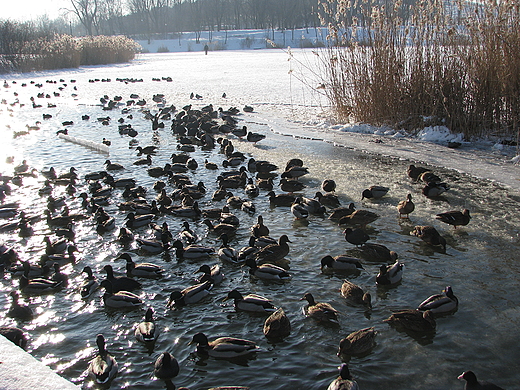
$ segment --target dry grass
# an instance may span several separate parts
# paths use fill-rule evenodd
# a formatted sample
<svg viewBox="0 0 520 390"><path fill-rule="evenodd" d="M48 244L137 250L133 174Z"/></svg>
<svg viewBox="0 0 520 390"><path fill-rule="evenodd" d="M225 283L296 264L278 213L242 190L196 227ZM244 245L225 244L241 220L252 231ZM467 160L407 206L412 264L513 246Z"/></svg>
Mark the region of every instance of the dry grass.
<svg viewBox="0 0 520 390"><path fill-rule="evenodd" d="M445 3L432 0L417 3L406 22L399 16L403 14L402 4L397 0L391 10L380 7L367 8L362 18L353 18L353 26L346 26L341 13L330 14L336 21L330 25L332 46L324 51L326 59L323 63L328 85L327 92L336 109L339 118L404 129L412 131L428 124L444 124L454 132L463 132L467 138L486 136L497 136L510 139L517 136L520 115L520 24L518 0L511 0L497 4L492 2L473 4L470 8L455 10L456 19L444 9Z"/></svg>

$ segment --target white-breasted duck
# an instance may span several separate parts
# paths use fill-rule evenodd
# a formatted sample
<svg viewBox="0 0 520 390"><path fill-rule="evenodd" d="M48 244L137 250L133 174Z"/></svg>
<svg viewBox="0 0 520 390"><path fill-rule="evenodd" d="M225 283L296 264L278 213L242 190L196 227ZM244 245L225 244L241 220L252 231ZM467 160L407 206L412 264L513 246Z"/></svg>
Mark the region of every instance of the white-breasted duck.
<svg viewBox="0 0 520 390"><path fill-rule="evenodd" d="M79 291L82 299L87 299L98 289L99 283L94 275L92 270L90 266L85 266L81 272L87 275L79 287Z"/></svg>
<svg viewBox="0 0 520 390"><path fill-rule="evenodd" d="M209 294L211 289L213 285L210 281L205 281L205 282L188 287L181 291L177 290L172 291L169 297L167 304L167 308L172 308L180 306L184 306L190 304L197 303Z"/></svg>
<svg viewBox="0 0 520 390"><path fill-rule="evenodd" d="M141 288L141 283L134 279L124 276L115 277L114 275L113 268L110 264L106 264L103 268L107 275L106 280L110 281L110 289L115 293L122 291L133 291Z"/></svg>
<svg viewBox="0 0 520 390"><path fill-rule="evenodd" d="M126 260L126 270L127 276L132 277L154 278L158 278L162 277L165 271L162 267L152 263L140 263L136 264L128 253L123 253L116 258Z"/></svg>
<svg viewBox="0 0 520 390"><path fill-rule="evenodd" d="M211 247L202 246L198 245L190 245L185 248L180 240L176 240L172 243L172 247L176 249L176 257L179 259L195 259L206 258L214 254L215 254L215 249Z"/></svg>
<svg viewBox="0 0 520 390"><path fill-rule="evenodd" d="M210 342L204 333L198 333L194 335L190 344L197 343L197 353L204 356L210 356L218 358L234 358L251 354L259 349L257 345L252 341L231 337L220 337Z"/></svg>
<svg viewBox="0 0 520 390"><path fill-rule="evenodd" d="M463 211L450 211L442 213L436 215L436 219L447 224L453 225L455 229L459 226L464 226L469 223L471 218L470 213L468 209L464 209Z"/></svg>
<svg viewBox="0 0 520 390"><path fill-rule="evenodd" d="M139 323L136 327L134 331L134 335L137 340L143 343L148 344L154 343L157 339L159 335L159 330L155 324L155 321L153 317L154 312L152 307L149 307L145 314L144 320Z"/></svg>
<svg viewBox="0 0 520 390"><path fill-rule="evenodd" d="M371 199L377 199L381 198L386 195L389 191L389 187L379 186L381 185L377 185L369 187L362 192L362 200L366 198Z"/></svg>
<svg viewBox="0 0 520 390"><path fill-rule="evenodd" d="M339 372L339 376L329 384L327 390L359 390L359 387L356 381L354 381L346 363L343 363L339 368L338 366Z"/></svg>
<svg viewBox="0 0 520 390"><path fill-rule="evenodd" d="M118 364L115 358L106 350L105 339L102 334L98 334L96 338L96 343L98 348L98 352L94 359L90 361L87 370L90 377L98 384L105 385L111 382L118 373Z"/></svg>
<svg viewBox="0 0 520 390"><path fill-rule="evenodd" d="M100 282L100 287L104 287L105 291L102 298L105 306L111 308L135 308L140 306L143 302L140 297L133 293L129 291L125 290L115 291L113 285L109 280L106 279Z"/></svg>
<svg viewBox="0 0 520 390"><path fill-rule="evenodd" d="M384 264L380 266L380 270L376 277L376 285L394 285L398 283L402 280L404 268L404 264L403 264L396 260L394 264L388 265Z"/></svg>
<svg viewBox="0 0 520 390"><path fill-rule="evenodd" d="M204 264L199 267L198 272L203 272L203 274L199 279L198 277L198 282L201 283L208 281L214 285L220 285L224 277L224 276L218 263L211 266Z"/></svg>
<svg viewBox="0 0 520 390"><path fill-rule="evenodd" d="M254 312L261 313L271 313L276 311L276 307L273 305L271 300L262 296L255 294L250 294L243 296L238 290L234 289L228 293L226 299L225 297L223 301L230 299L234 299L234 307L238 310Z"/></svg>
<svg viewBox="0 0 520 390"><path fill-rule="evenodd" d="M327 255L321 259L321 270L324 271L324 269L329 268L335 271L358 271L364 269L361 263L360 259L353 257L345 255L339 255L334 257Z"/></svg>
<svg viewBox="0 0 520 390"><path fill-rule="evenodd" d="M419 304L418 309L422 311L429 310L436 315L446 314L455 312L458 308L459 303L457 298L454 294L451 286L447 286L442 292L441 294L436 294L432 295Z"/></svg>
<svg viewBox="0 0 520 390"><path fill-rule="evenodd" d="M260 279L282 281L291 279L291 275L284 269L278 266L269 263L265 263L259 266L253 258L248 258L245 262L246 265L250 267L249 273L254 276Z"/></svg>

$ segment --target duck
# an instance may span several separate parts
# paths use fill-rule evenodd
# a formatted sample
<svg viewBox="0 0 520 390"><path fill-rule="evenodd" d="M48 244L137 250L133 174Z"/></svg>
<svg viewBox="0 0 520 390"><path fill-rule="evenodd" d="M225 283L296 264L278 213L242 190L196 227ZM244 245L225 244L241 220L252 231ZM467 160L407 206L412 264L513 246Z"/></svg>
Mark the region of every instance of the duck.
<svg viewBox="0 0 520 390"><path fill-rule="evenodd" d="M458 299L454 294L451 286L447 286L442 292L441 294L436 294L432 295L419 304L418 309L422 311L429 310L435 315L441 314L452 313L458 309Z"/></svg>
<svg viewBox="0 0 520 390"><path fill-rule="evenodd" d="M432 226L427 225L425 226L415 226L413 231L409 234L421 238L425 242L430 245L435 246L440 246L445 252L447 244L445 238L441 236L439 232Z"/></svg>
<svg viewBox="0 0 520 390"><path fill-rule="evenodd" d="M110 383L118 373L118 364L116 360L106 349L105 339L102 334L98 334L96 338L96 343L98 348L98 352L95 358L89 362L88 369L88 375L98 384L102 384L102 385Z"/></svg>
<svg viewBox="0 0 520 390"><path fill-rule="evenodd" d="M142 263L136 264L128 253L123 253L116 258L126 260L126 270L127 276L141 277L148 278L158 278L162 277L165 270L161 267L157 265L150 263Z"/></svg>
<svg viewBox="0 0 520 390"><path fill-rule="evenodd" d="M299 181L295 179L288 179L284 178L280 180L280 187L282 191L290 193L302 191L306 186L304 183Z"/></svg>
<svg viewBox="0 0 520 390"><path fill-rule="evenodd" d="M238 310L248 311L252 312L269 313L276 311L275 307L272 303L272 301L262 296L254 294L250 294L243 296L238 290L234 289L235 290L230 291L224 301L230 299L234 299L234 307Z"/></svg>
<svg viewBox="0 0 520 390"><path fill-rule="evenodd" d="M457 379L463 380L467 381L465 385L464 390L504 390L503 388L496 385L492 383L485 381L479 381L473 371L466 371L457 377Z"/></svg>
<svg viewBox="0 0 520 390"><path fill-rule="evenodd" d="M429 182L422 190L423 195L424 195L429 198L434 198L438 197L445 192L449 190L449 188L448 184L444 183L434 182Z"/></svg>
<svg viewBox="0 0 520 390"><path fill-rule="evenodd" d="M363 229L359 228L354 229L350 228L348 228L343 231L345 238L346 241L354 245L359 246L365 244L370 238L365 232Z"/></svg>
<svg viewBox="0 0 520 390"><path fill-rule="evenodd" d="M207 356L218 358L235 358L251 354L259 349L255 342L243 339L231 337L220 337L210 342L204 333L199 332L193 336L193 338L190 344L197 343L197 353Z"/></svg>
<svg viewBox="0 0 520 390"><path fill-rule="evenodd" d="M196 303L198 302L209 294L213 284L209 281L205 281L205 282L188 287L181 291L177 290L172 291L168 300L167 305L168 308L172 308L180 306L184 306L190 304Z"/></svg>
<svg viewBox="0 0 520 390"><path fill-rule="evenodd" d="M148 225L155 218L155 214L150 214L136 215L135 213L131 212L126 217L127 220L125 224L127 228L134 229Z"/></svg>
<svg viewBox="0 0 520 390"><path fill-rule="evenodd" d="M346 224L355 226L359 226L365 228L369 224L376 220L380 217L378 214L368 210L360 209L361 210L356 210L351 213L340 218L338 224L341 225Z"/></svg>
<svg viewBox="0 0 520 390"><path fill-rule="evenodd" d="M360 249L362 254L364 258L370 261L385 262L394 262L398 259L398 254L394 251L391 250L385 246L381 244L369 243L364 243Z"/></svg>
<svg viewBox="0 0 520 390"><path fill-rule="evenodd" d="M210 162L206 159L204 163L205 168L209 170L218 170L218 164L214 163L215 162Z"/></svg>
<svg viewBox="0 0 520 390"><path fill-rule="evenodd" d="M369 308L373 307L372 306L371 301L371 295L367 292L365 293L361 287L347 280L344 280L342 285L340 289L341 295L349 302L355 304L365 305Z"/></svg>
<svg viewBox="0 0 520 390"><path fill-rule="evenodd" d="M321 268L322 272L325 268L330 268L335 271L356 271L364 269L359 258L352 257L345 255L341 255L333 257L328 255L321 259Z"/></svg>
<svg viewBox="0 0 520 390"><path fill-rule="evenodd" d="M42 255L41 260L42 264L51 265L55 263L58 263L62 265L69 263L75 263L76 259L74 252L79 251L75 245L69 245L66 250L67 254L54 254L48 255L46 254Z"/></svg>
<svg viewBox="0 0 520 390"><path fill-rule="evenodd" d="M339 207L332 210L331 209L331 213L328 218L329 219L334 221L338 221L343 217L350 215L355 211L355 207L354 203L351 202L348 207Z"/></svg>
<svg viewBox="0 0 520 390"><path fill-rule="evenodd" d="M252 226L251 227L251 234L255 237L268 236L270 231L268 227L264 224L263 216L258 214L257 219L257 223Z"/></svg>
<svg viewBox="0 0 520 390"><path fill-rule="evenodd" d="M389 191L389 187L379 186L381 185L376 185L370 187L362 192L362 200L366 198L369 199L379 199L386 195Z"/></svg>
<svg viewBox="0 0 520 390"><path fill-rule="evenodd" d="M61 287L66 287L68 284L68 276L65 274L61 272L61 268L59 264L55 262L53 265L54 271L54 273L51 278L52 281L61 283Z"/></svg>
<svg viewBox="0 0 520 390"><path fill-rule="evenodd" d="M107 275L106 280L110 282L110 287L114 293L121 291L133 291L142 287L140 282L134 279L130 278L126 276L115 277L114 275L112 265L108 264L103 267L103 269Z"/></svg>
<svg viewBox="0 0 520 390"><path fill-rule="evenodd" d="M229 246L228 242L229 240L227 233L223 233L220 237L222 241L222 244L217 252L218 258L222 260L228 262L235 263L238 261L237 256L238 255L235 249Z"/></svg>
<svg viewBox="0 0 520 390"><path fill-rule="evenodd" d="M56 254L60 253L64 253L67 249L69 243L68 239L64 238L59 238L53 241L52 242L49 236L45 236L44 239L44 243L46 244L46 248L45 253L48 255Z"/></svg>
<svg viewBox="0 0 520 390"><path fill-rule="evenodd" d="M281 174L281 178L283 178L296 179L302 176L309 174L308 168L300 166L293 166L288 169L287 169Z"/></svg>
<svg viewBox="0 0 520 390"><path fill-rule="evenodd" d="M339 376L333 381L328 386L327 390L359 390L359 387L356 381L353 380L347 365L348 364L344 363L339 367Z"/></svg>
<svg viewBox="0 0 520 390"><path fill-rule="evenodd" d="M442 213L436 215L436 219L447 224L453 225L455 229L459 226L464 226L468 224L471 218L470 213L468 209L464 209L463 211L450 211Z"/></svg>
<svg viewBox="0 0 520 390"><path fill-rule="evenodd" d="M372 327L366 327L368 328L361 329L351 333L340 341L337 356L341 358L343 356L350 356L363 355L369 352L375 345L375 338L378 332Z"/></svg>
<svg viewBox="0 0 520 390"><path fill-rule="evenodd" d="M211 267L206 264L202 264L196 272L202 272L203 274L198 280L199 283L203 283L207 281L216 286L220 285L224 277L224 276L219 265L215 264Z"/></svg>
<svg viewBox="0 0 520 390"><path fill-rule="evenodd" d="M19 302L19 296L18 291L14 290L9 293L12 300L12 304L7 313L8 317L23 321L31 321L34 315L33 310L29 306L25 305L21 305Z"/></svg>
<svg viewBox="0 0 520 390"><path fill-rule="evenodd" d="M415 208L415 205L412 200L412 195L409 193L407 196L406 200L403 200L398 203L397 208L400 218L405 218L409 219L409 214L413 212Z"/></svg>
<svg viewBox="0 0 520 390"><path fill-rule="evenodd" d="M383 320L383 321L395 326L411 331L416 332L433 332L436 328L436 322L433 314L430 310L422 311L410 309L395 312L387 319Z"/></svg>
<svg viewBox="0 0 520 390"><path fill-rule="evenodd" d="M258 142L264 139L266 136L262 134L251 132L249 131L247 134L246 138L248 142L252 142L256 144Z"/></svg>
<svg viewBox="0 0 520 390"><path fill-rule="evenodd" d="M239 250L237 258L240 261L246 260L250 258L254 258L254 257L259 250L260 248L256 246L255 245L256 237L252 236L250 236L247 247L245 246Z"/></svg>
<svg viewBox="0 0 520 390"><path fill-rule="evenodd" d="M79 287L80 294L82 299L87 299L99 288L99 283L94 275L92 270L90 266L85 266L82 271L82 273L86 273L86 277Z"/></svg>
<svg viewBox="0 0 520 390"><path fill-rule="evenodd" d="M297 219L304 219L308 218L309 214L309 210L301 203L303 203L300 197L297 197L294 202L291 206L291 212L295 217Z"/></svg>
<svg viewBox="0 0 520 390"><path fill-rule="evenodd" d="M303 204L310 214L317 215L322 215L325 213L326 209L318 200L311 198L305 197L301 197L302 204Z"/></svg>
<svg viewBox="0 0 520 390"><path fill-rule="evenodd" d="M41 278L37 278L29 279L29 275L30 267L28 262L24 262L24 272L20 279L19 286L22 293L30 295L39 295L43 294L54 293L61 289L63 284L63 280L59 280L57 281L49 279Z"/></svg>
<svg viewBox="0 0 520 390"><path fill-rule="evenodd" d="M134 336L138 341L146 344L153 343L156 341L159 335L159 332L155 324L153 316L154 312L152 307L149 307L145 313L144 320L137 325L134 331Z"/></svg>
<svg viewBox="0 0 520 390"><path fill-rule="evenodd" d="M247 195L250 197L257 197L259 194L259 188L255 183L254 185L253 180L252 178L248 178L248 180L244 190L246 195Z"/></svg>
<svg viewBox="0 0 520 390"><path fill-rule="evenodd" d="M157 146L145 146L144 148L140 146L139 146L135 149L138 151L138 155L146 154L147 155L155 154L157 149Z"/></svg>
<svg viewBox="0 0 520 390"><path fill-rule="evenodd" d="M190 245L185 248L180 240L176 240L172 243L172 247L176 249L176 255L178 259L196 259L205 258L210 256L215 253L215 248L196 245Z"/></svg>
<svg viewBox="0 0 520 390"><path fill-rule="evenodd" d="M153 239L152 240L148 239L136 238L136 242L138 243L139 247L140 250L149 254L155 254L160 253L168 249L169 246L168 243L164 243L164 242Z"/></svg>
<svg viewBox="0 0 520 390"><path fill-rule="evenodd" d="M167 352L163 352L156 360L154 364L154 376L159 379L164 380L168 383L170 383L170 387L167 386L167 388L172 388L171 385L175 386L171 382L171 378L172 379L177 376L180 370L179 365L177 360L171 353Z"/></svg>
<svg viewBox="0 0 520 390"><path fill-rule="evenodd" d="M416 166L412 164L408 167L407 171L407 175L414 181L418 181L419 178L421 174L423 174L425 172L430 171L430 169L423 167L416 167Z"/></svg>
<svg viewBox="0 0 520 390"><path fill-rule="evenodd" d="M288 243L291 242L288 237L288 236L284 234L279 238L278 243L274 244L270 244L260 249L255 255L254 259L259 263L274 263L282 259L289 254L289 248Z"/></svg>
<svg viewBox="0 0 520 390"><path fill-rule="evenodd" d="M326 193L333 192L334 192L336 188L336 183L334 180L330 179L324 179L321 185L322 190Z"/></svg>
<svg viewBox="0 0 520 390"><path fill-rule="evenodd" d="M189 224L187 221L183 221L182 225L182 229L180 233L179 234L181 240L189 244L193 244L198 241L198 237L195 232L191 229Z"/></svg>
<svg viewBox="0 0 520 390"><path fill-rule="evenodd" d="M271 339L282 339L290 335L291 330L291 326L290 321L285 312L282 308L279 308L269 316L265 321L263 327L263 332L266 338Z"/></svg>
<svg viewBox="0 0 520 390"><path fill-rule="evenodd" d="M116 308L135 308L140 306L144 302L137 295L129 291L123 290L115 292L114 290L113 283L106 279L101 282L99 286L105 288L105 292L102 298L104 303L105 307Z"/></svg>
<svg viewBox="0 0 520 390"><path fill-rule="evenodd" d="M437 183L441 182L441 178L434 173L430 171L426 171L419 175L419 180L427 184L432 182Z"/></svg>
<svg viewBox="0 0 520 390"><path fill-rule="evenodd" d="M202 222L209 228L209 231L217 235L218 236L222 236L220 235L225 234L229 237L228 238L232 237L236 234L237 226L225 223L219 223L215 225L208 219L206 219Z"/></svg>
<svg viewBox="0 0 520 390"><path fill-rule="evenodd" d="M380 266L380 270L376 277L376 285L394 285L400 282L402 279L404 269L404 265L397 260L396 260L394 264L390 265L386 265L384 264Z"/></svg>
<svg viewBox="0 0 520 390"><path fill-rule="evenodd" d="M152 163L152 159L151 155L146 155L146 158L142 158L137 160L133 162L133 165L151 165Z"/></svg>
<svg viewBox="0 0 520 390"><path fill-rule="evenodd" d="M126 245L134 241L134 235L129 229L125 227L121 227L118 234L117 239L122 245Z"/></svg>
<svg viewBox="0 0 520 390"><path fill-rule="evenodd" d="M323 194L319 191L315 193L315 198L323 205L334 209L340 207L340 202L338 196L332 193L327 193Z"/></svg>
<svg viewBox="0 0 520 390"><path fill-rule="evenodd" d="M112 163L111 161L107 159L104 164L107 171L110 170L123 170L124 168L124 166L120 164L116 163Z"/></svg>
<svg viewBox="0 0 520 390"><path fill-rule="evenodd" d="M291 207L294 202L296 198L297 197L291 194L280 194L276 195L273 191L269 191L267 194L270 200L270 204L276 206L280 206Z"/></svg>
<svg viewBox="0 0 520 390"><path fill-rule="evenodd" d="M271 280L276 280L281 281L291 279L291 275L284 269L278 266L271 264L265 263L259 266L257 264L254 258L248 258L245 262L246 265L250 267L249 273L254 276L260 279Z"/></svg>
<svg viewBox="0 0 520 390"><path fill-rule="evenodd" d="M176 209L173 209L171 213L175 216L182 218L186 218L195 219L199 218L202 214L202 213L196 200L191 207L184 207Z"/></svg>
<svg viewBox="0 0 520 390"><path fill-rule="evenodd" d="M307 300L308 305L305 311L307 316L313 318L322 323L339 324L338 320L338 316L339 312L335 309L328 303L322 302L316 302L312 294L308 292L299 300Z"/></svg>

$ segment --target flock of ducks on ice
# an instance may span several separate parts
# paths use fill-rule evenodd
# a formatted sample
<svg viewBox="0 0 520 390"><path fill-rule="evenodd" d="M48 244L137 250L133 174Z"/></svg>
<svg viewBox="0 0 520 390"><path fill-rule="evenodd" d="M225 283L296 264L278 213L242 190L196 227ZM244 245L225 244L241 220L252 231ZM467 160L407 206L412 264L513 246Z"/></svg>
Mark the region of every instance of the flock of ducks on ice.
<svg viewBox="0 0 520 390"><path fill-rule="evenodd" d="M301 159L288 160L279 183L282 193L275 194L274 181L278 167L267 161L257 161L236 150L230 135L256 143L266 137L237 126L238 109L216 110L210 105L197 109L189 105L179 110L165 104L164 95L154 95L153 100L159 107L158 112L142 111L151 122L153 130L164 128L164 120L172 120L171 130L178 138L177 151L171 155L171 163L153 168L153 156L159 151L157 146L138 146L137 133L125 120L132 119L131 106L145 107L146 101L133 94L124 104L121 96L100 98L103 111L122 108L118 128L121 136L128 136L139 157L133 164L146 167L149 175L158 179L152 188L158 194L151 203L145 198L150 189L141 187L134 178L115 178L124 166L107 159L103 170L84 174L83 179L75 167L59 175L53 168L39 173L25 160L14 168L12 174L0 175L0 218L10 220L0 225L0 232L17 232L22 238L34 234L31 226L37 219L8 199L23 182L24 176L46 177L38 194L49 197L45 217L53 236L45 236L46 250L39 263L20 262L16 251L4 244L0 245L0 268L19 280L19 288L9 293L12 304L6 315L23 322L33 318L32 308L19 302L19 297L53 293L67 287L68 277L59 270L64 264L75 263L74 223L79 220L92 219L100 235L117 230L115 217L105 211L113 192L119 188L125 200L118 208L128 212L124 226L119 227L117 238L123 246L135 241L143 252L153 254L174 250L178 259L208 259L217 256L224 263L245 264L254 278L281 281L292 279L290 273L277 264L288 255L290 239L284 234L277 240L272 239L261 215L250 229L251 235L248 245L238 251L229 246L229 240L236 234L240 220L230 209L240 209L252 215L258 212L253 201L262 191L266 192L272 206L289 207L295 218L305 219L312 215L326 215L344 229L345 240L359 249L363 256L382 263L375 282L379 285L395 285L401 282L404 268L396 253L382 245L369 242L366 227L380 217L370 210L356 209L353 203L345 207L341 207L334 180L325 179L313 199L298 195L306 185L298 179L309 173ZM136 278L155 279L161 277L165 269L152 263L135 264L128 252L118 257L126 262L126 276L116 276L110 263L102 267L107 276L99 282L90 266L84 266L85 279L79 289L82 299L88 299L99 286L105 290L102 298L104 305L115 309L138 307L145 303L134 292L143 286ZM426 334L436 329L436 317L454 313L459 305L451 285L440 293L428 297L414 310L404 310L393 313L385 322L412 334ZM244 295L235 288L224 299L234 300L235 309L269 314L263 326L264 335L270 339L283 339L291 333L291 323L282 308L276 308L269 299L255 294ZM221 337L211 340L203 333L197 333L191 338L198 354L220 358L231 358L250 355L259 349L255 342L233 337ZM183 290L172 291L166 305L172 308L196 303L209 294L212 287L220 284L224 276L218 263L200 265L198 283ZM218 187L212 195L212 202L226 201L224 208L200 209L199 200L208 196L205 182L193 183L187 173L199 169L201 163L189 155L197 148L219 151L224 157L222 168L214 162L204 161L203 168L215 171ZM96 338L98 353L88 364L88 374L99 384L108 385L118 372L118 364L114 356L107 351L105 337L100 333ZM357 356L369 353L375 345L376 329L370 327L351 333L339 342L339 357ZM411 180L424 183L422 193L429 198L436 198L450 188L430 169L410 165L407 173ZM305 314L324 324L338 324L338 311L327 302L318 302L308 291L301 299L306 301ZM174 389L172 381L180 371L179 363L170 352L163 352L155 362L153 374ZM340 273L363 269L361 259L347 255L327 256L321 258L321 269ZM135 327L135 338L146 345L155 344L160 332L154 321L154 310L149 306L142 322ZM345 279L340 293L349 303L371 307L371 295L355 284ZM223 241L219 249L203 246L187 220L201 221ZM433 226L416 226L411 234L442 251L446 251L446 241ZM347 363L339 366L339 376L330 383L328 390L360 388L349 372ZM437 219L456 228L470 223L469 209L438 214ZM68 197L53 198L53 188L63 185L67 194L82 199L82 211L73 215L67 207ZM501 389L495 385L477 380L474 372L466 371L458 378L466 380L465 389ZM159 214L178 217L184 227L179 234L173 235L165 221L161 226L154 222ZM27 341L22 329L2 326L1 333L23 348ZM396 207L399 218L407 218L416 208L409 193ZM376 185L362 191L362 199L380 199L388 193L388 187ZM137 237L136 233L143 227L152 229L152 238ZM110 124L109 116L97 119L104 125ZM246 199L232 194L237 190L243 191ZM111 142L103 137L102 144L110 146ZM42 107L32 98L33 108ZM28 127L28 131L38 130L38 125ZM242 390L248 387L222 387ZM63 126L71 126L74 122L66 121ZM42 119L50 119L52 115L44 114ZM252 111L252 107L246 106L243 111ZM85 114L81 120L91 119ZM5 81L4 88L12 87Z"/></svg>

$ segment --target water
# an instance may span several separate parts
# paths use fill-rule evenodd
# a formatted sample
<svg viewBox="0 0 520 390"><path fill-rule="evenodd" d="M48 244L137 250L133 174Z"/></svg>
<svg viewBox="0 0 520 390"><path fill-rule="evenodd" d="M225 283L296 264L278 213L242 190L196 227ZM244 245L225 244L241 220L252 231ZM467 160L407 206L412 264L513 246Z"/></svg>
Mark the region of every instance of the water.
<svg viewBox="0 0 520 390"><path fill-rule="evenodd" d="M283 283L269 283L249 278L248 268L221 263L226 278L203 302L174 311L164 307L171 290L190 286L202 261L178 261L174 254L146 256L138 253L135 243L128 249L136 262L149 261L167 268L165 277L157 281L142 279L143 309L130 311L104 309L99 291L85 303L73 287L82 281L81 269L89 264L102 279L102 266L111 263L118 273L124 270L124 261L113 260L124 250L114 239L116 232L98 236L90 219L76 223L77 262L64 268L70 279L70 287L54 295L25 298L38 315L32 322L20 323L1 316L0 325L19 325L30 335L29 352L72 382L91 388L84 372L94 353L96 333L103 333L121 368L110 388L149 389L164 388L163 382L152 379L153 362L162 351L171 351L180 362L181 370L174 384L195 389L234 384L259 389L323 389L336 377L340 359L335 355L340 340L352 331L373 325L378 332L376 348L365 357L350 359L350 370L362 389L458 389L463 386L455 377L468 368L506 388L514 388L519 377L515 362L519 361L518 338L514 330L520 318L515 292L518 288L519 226L518 197L502 186L441 167L432 167L451 187L444 201L428 199L421 195L421 186L410 182L405 171L410 162L349 149L347 142L336 136L334 143L269 132L276 111L301 117L316 109L318 98L305 91L300 96L285 78L280 81L280 93L261 92L261 79L276 78L285 67L283 55L259 52L252 54L216 53L209 68L200 66L201 56L194 53L164 56L149 56L134 64L49 73L32 77L16 76L17 84L1 91L1 97L13 103L15 90L24 107L1 105L2 156L15 156L16 164L24 158L38 170L52 166L60 173L75 165L82 178L85 173L102 169L106 157L127 167L115 177L133 177L149 190L147 199L154 199L153 182L144 168L131 165L138 155L117 132L118 111L103 111L96 105L101 95L121 95L125 101L132 92L146 98L151 111L156 109L150 100L154 93L165 93L168 103L180 107L191 102L199 107L212 102L216 107L258 103L256 113L240 115L241 123L268 136L256 145L231 137L237 149L259 160L269 160L283 169L288 158L301 157L311 173L303 178L306 196L312 197L325 177L336 180L342 205L353 202L382 216L367 229L372 242L382 243L398 253L406 268L402 284L390 289L375 288L375 277L381 263L364 261L365 270L357 275L324 274L320 270L320 259L327 254L338 255L354 248L343 238L342 229L328 219L314 216L303 222L295 220L288 208L271 208L264 191L254 201L258 212L253 217L236 210L241 225L231 245L236 248L245 246L257 215L262 214L273 238L287 233L291 241L287 264L293 280ZM439 292L450 284L461 304L455 314L438 319L435 336L417 340L381 322L395 310L415 307L428 296ZM292 322L292 334L282 342L269 343L261 333L265 316L238 312L223 298L233 288L270 297L276 306L282 306ZM204 360L193 353L192 336L202 330L210 339L227 334L256 341L262 350L250 361ZM153 132L137 108L132 108L132 126L139 131L139 144L159 146L152 166L163 166L178 144L167 128ZM44 250L43 237L52 233L44 221L34 224L35 234L26 240L8 232L0 234L0 241L16 248L23 260L37 261ZM5 202L16 201L30 215L40 215L46 207L46 197L38 196L44 178L25 178L23 187L13 186L13 193ZM340 327L325 327L303 316L301 297L310 290L318 301L327 301L340 311ZM146 306L153 306L161 334L152 353L134 340L134 326L142 320ZM348 305L338 292L345 276L373 294L373 310ZM112 141L109 156L59 139L55 134L64 120L74 120L69 134L99 143L104 136ZM445 255L409 234L415 225L433 224L449 242ZM216 151L192 152L200 167L190 174L194 182L205 181L210 195L216 187L215 173L202 168L204 158L221 164L223 157ZM469 225L456 230L433 219L436 213L467 208L473 217ZM40 104L55 103L57 108L31 109L29 97L41 91L52 94L60 84L44 83L62 78L68 84L59 97L36 99ZM411 192L417 208L408 221L399 219L394 206ZM390 193L380 201L361 200L361 191L374 183L390 187ZM0 306L9 307L8 293L19 284L6 273L0 285ZM123 226L125 214L116 207L123 200L120 189L115 191L107 211L116 217L117 226ZM204 243L218 247L218 241L200 221L191 224ZM180 232L181 219L170 216L159 216L158 223L167 222L174 233ZM41 120L41 129L13 139L12 133ZM143 77L143 83L125 84L114 81L116 77ZM71 212L82 212L77 197L66 197ZM168 76L175 73L174 83L152 81L152 77ZM247 71L257 62L265 65L263 74ZM109 114L113 120L105 127L95 119ZM191 90L205 96L199 103L188 98ZM201 200L201 208L215 207L208 195ZM32 79L43 83L42 89L21 83ZM0 170L7 174L14 168L2 160ZM111 82L88 83L93 78L112 78ZM64 187L56 187L53 196L65 196ZM52 113L53 118L43 122L42 113ZM81 179L77 185L79 193L87 187ZM146 227L135 231L140 236L147 237ZM83 113L91 116L90 121L81 121ZM224 89L231 98L220 98ZM220 262L215 256L208 263ZM240 189L233 193L245 197Z"/></svg>

